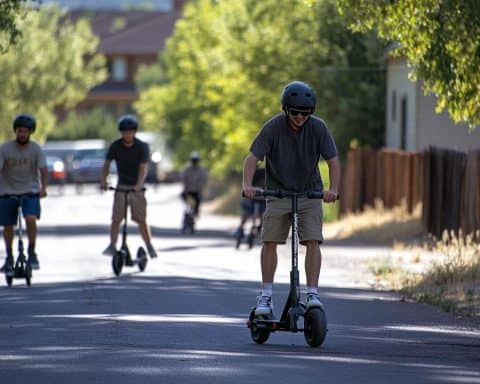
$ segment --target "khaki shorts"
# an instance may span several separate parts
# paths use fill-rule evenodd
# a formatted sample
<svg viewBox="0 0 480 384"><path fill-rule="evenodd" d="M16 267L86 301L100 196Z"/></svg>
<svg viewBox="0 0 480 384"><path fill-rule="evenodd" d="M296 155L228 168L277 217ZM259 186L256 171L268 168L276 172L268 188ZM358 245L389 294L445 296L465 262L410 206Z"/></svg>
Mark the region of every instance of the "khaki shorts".
<svg viewBox="0 0 480 384"><path fill-rule="evenodd" d="M291 227L291 199L286 198L284 199L268 199L267 206L264 218L262 233L262 242L285 243ZM323 218L322 201L318 199L299 198L298 203L298 231L300 243L312 240L316 240L321 243L323 240L322 230Z"/></svg>
<svg viewBox="0 0 480 384"><path fill-rule="evenodd" d="M131 215L132 220L136 222L146 222L146 206L147 204L144 190L139 192L130 192L128 195L130 209ZM125 199L126 193L116 191L114 195L113 210L112 217L112 221L122 221L124 217L125 213ZM119 185L118 188L132 188L132 186Z"/></svg>

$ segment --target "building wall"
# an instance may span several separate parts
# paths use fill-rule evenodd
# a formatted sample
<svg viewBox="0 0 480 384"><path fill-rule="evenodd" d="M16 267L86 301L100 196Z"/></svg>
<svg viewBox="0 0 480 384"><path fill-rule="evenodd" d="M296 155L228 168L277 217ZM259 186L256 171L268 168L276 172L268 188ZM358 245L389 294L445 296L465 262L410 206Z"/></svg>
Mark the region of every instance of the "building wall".
<svg viewBox="0 0 480 384"><path fill-rule="evenodd" d="M393 58L388 60L387 71L387 93L386 97L387 103L385 127L386 125L386 146L392 148L412 150L416 147L416 123L417 98L416 85L408 80L408 69L403 60Z"/></svg>
<svg viewBox="0 0 480 384"><path fill-rule="evenodd" d="M421 150L433 146L462 150L476 149L480 148L480 128L470 132L468 128L467 124L455 124L446 111L439 114L435 113L436 97L433 95L424 96L423 91L421 86L419 86L419 105L417 143L416 149Z"/></svg>

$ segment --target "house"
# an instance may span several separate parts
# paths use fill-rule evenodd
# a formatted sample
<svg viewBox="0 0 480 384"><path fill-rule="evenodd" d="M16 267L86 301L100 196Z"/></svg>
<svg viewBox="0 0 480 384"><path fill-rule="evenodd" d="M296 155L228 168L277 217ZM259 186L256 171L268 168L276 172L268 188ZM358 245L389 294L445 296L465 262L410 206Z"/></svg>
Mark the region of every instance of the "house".
<svg viewBox="0 0 480 384"><path fill-rule="evenodd" d="M133 111L132 103L139 97L135 84L135 77L139 68L143 65L149 65L157 62L159 52L164 48L165 40L172 34L176 20L180 17L184 1L180 0L174 0L171 9L165 11L136 9L130 10L119 10L77 9L69 11L69 18L74 20L80 17L86 17L90 20L93 32L99 37L98 51L106 56L109 77L105 82L92 88L85 99L76 107L79 112L91 110L96 107L100 107L115 116Z"/></svg>
<svg viewBox="0 0 480 384"><path fill-rule="evenodd" d="M480 147L480 129L469 131L467 124L455 124L446 110L439 114L435 113L436 101L435 95L424 95L422 81L413 82L408 79L409 71L405 57L397 57L387 56L387 86L386 127L386 147L414 151L422 150L431 146L462 150L467 150Z"/></svg>

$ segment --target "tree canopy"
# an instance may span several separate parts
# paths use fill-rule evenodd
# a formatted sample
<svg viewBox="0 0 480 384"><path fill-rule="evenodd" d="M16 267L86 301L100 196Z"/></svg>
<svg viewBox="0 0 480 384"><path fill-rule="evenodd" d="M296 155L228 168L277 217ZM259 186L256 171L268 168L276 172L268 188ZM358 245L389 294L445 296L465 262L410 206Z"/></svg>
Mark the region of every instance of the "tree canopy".
<svg viewBox="0 0 480 384"><path fill-rule="evenodd" d="M61 20L64 15L57 7L42 7L34 12L30 12L23 18L19 18L17 22L22 31L23 38L17 42L15 48L0 56L0 96L2 101L0 105L0 141L12 136L11 124L15 115L23 112L33 114L37 119L36 139L41 140L55 127L54 107L61 105L71 107L83 99L90 88L104 80L106 73L103 57L95 54L98 41L86 20L80 20L74 23L67 20ZM89 57L87 62L84 57Z"/></svg>
<svg viewBox="0 0 480 384"><path fill-rule="evenodd" d="M21 35L21 31L18 27L18 18L26 16L26 12L33 9L24 5L28 0L2 0L0 3L0 54L6 51L8 47L17 42ZM37 0L33 0L34 3Z"/></svg>
<svg viewBox="0 0 480 384"><path fill-rule="evenodd" d="M480 41L480 13L479 2L475 0L381 0L377 1L363 0L338 0L339 11L350 21L352 30L359 31L373 30L385 41L399 43L399 48L393 54L402 55L406 57L411 68L411 75L414 80L418 78L424 81L425 92L434 92L438 98L437 113L446 108L455 122L468 122L472 128L480 123Z"/></svg>
<svg viewBox="0 0 480 384"><path fill-rule="evenodd" d="M215 173L222 175L241 170L244 157L248 154L250 143L265 121L280 111L280 93L285 85L294 80L301 80L310 84L316 91L318 98L316 114L324 119L336 137L339 148L344 152L352 140L376 146L383 144L384 72L379 68L384 47L373 34L366 36L349 31L344 25L333 0L262 0L217 1L199 0L185 5L183 16L177 23L158 64L152 68L141 71L137 81L141 85L140 99L135 106L147 128L163 130L178 162L183 163L191 150L199 150Z"/></svg>

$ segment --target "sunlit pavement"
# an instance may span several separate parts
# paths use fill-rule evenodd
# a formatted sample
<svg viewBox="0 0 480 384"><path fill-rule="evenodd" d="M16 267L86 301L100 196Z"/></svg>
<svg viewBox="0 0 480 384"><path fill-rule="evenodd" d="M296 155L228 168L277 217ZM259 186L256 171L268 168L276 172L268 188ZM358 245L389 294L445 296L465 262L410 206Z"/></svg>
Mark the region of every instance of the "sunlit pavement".
<svg viewBox="0 0 480 384"><path fill-rule="evenodd" d="M31 288L27 288L23 280L15 280L12 288L0 287L0 376L5 383L137 383L243 383L247 382L308 383L480 383L480 330L470 323L456 319L431 307L405 302L395 293L368 290L367 269L362 261L375 255L388 253L388 249L347 246L337 242L323 246L324 264L321 281L321 295L326 308L330 328L322 348L313 349L307 346L302 334L273 333L263 346L252 343L245 322L259 288L259 248L235 250L231 234L237 224L237 218L222 218L204 214L198 222L198 234L186 237L179 234L183 206L178 198L181 188L176 184L148 190L149 219L159 257L149 262L143 274L135 268L125 269L120 277L113 277L110 258L100 255L108 242L108 229L112 196L87 188L81 196L69 189L63 196L54 195L43 201L38 246L41 270L34 272ZM287 292L290 263L288 245L281 250L274 296L275 313L280 314ZM128 240L132 252L142 243L133 225Z"/></svg>

